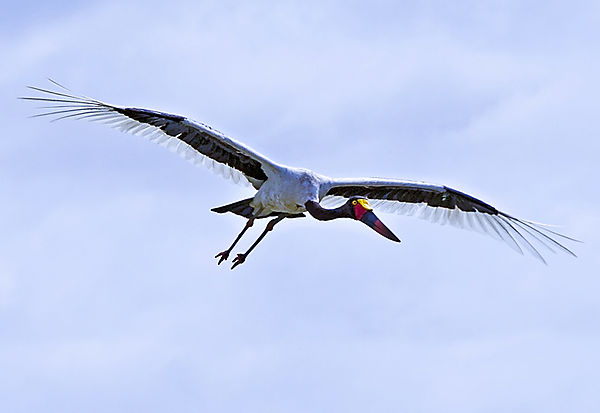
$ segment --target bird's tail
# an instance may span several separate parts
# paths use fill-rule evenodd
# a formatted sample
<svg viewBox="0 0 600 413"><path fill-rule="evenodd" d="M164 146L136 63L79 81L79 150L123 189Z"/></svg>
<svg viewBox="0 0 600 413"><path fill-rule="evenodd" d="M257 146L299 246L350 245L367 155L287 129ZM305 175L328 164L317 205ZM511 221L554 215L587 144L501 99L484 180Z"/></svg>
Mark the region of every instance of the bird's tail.
<svg viewBox="0 0 600 413"><path fill-rule="evenodd" d="M254 198L250 198L239 201L220 207L212 208L211 211L218 213L222 213L231 212L249 219L252 217L254 210L250 203Z"/></svg>
<svg viewBox="0 0 600 413"><path fill-rule="evenodd" d="M259 214L258 216L254 216L254 208L250 204L253 198L249 198L243 200L232 203L224 206L212 208L211 211L218 213L222 213L231 212L233 213L249 219L252 218L260 219L262 218L284 216L287 218L296 218L305 217L305 213L300 213L294 214L273 212Z"/></svg>

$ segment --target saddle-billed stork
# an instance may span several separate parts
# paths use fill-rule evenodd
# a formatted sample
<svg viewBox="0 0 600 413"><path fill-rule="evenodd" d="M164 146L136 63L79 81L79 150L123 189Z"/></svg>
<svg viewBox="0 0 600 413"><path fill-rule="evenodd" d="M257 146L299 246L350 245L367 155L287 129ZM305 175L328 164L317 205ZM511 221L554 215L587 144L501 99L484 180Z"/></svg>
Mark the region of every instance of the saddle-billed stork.
<svg viewBox="0 0 600 413"><path fill-rule="evenodd" d="M304 169L289 167L275 162L243 144L202 123L193 121L185 117L152 110L112 105L87 97L74 95L62 85L50 80L54 84L64 90L59 91L33 87L29 88L44 95L21 98L46 103L45 111L34 116L54 116L54 120L69 118L84 119L106 123L123 131L144 136L174 150L193 163L209 166L236 182L249 182L257 191L254 197L213 209L217 213L231 212L247 219L245 226L229 248L215 256L220 264L229 257L231 251L256 219L272 217L259 237L245 253L239 254L233 260L232 269L245 261L248 255L274 226L285 218L305 217L305 211L318 220L325 221L340 218L348 218L361 221L383 236L395 242L401 242L376 216L370 203L385 210L413 215L443 224L449 224L482 232L501 240L521 254L526 251L541 261L547 263L538 249L540 245L553 252L558 250L576 256L557 239L576 240L558 233L543 225L511 216L474 197L446 186L412 181L391 179L353 178L335 179ZM344 202L336 208L326 208L327 201Z"/></svg>

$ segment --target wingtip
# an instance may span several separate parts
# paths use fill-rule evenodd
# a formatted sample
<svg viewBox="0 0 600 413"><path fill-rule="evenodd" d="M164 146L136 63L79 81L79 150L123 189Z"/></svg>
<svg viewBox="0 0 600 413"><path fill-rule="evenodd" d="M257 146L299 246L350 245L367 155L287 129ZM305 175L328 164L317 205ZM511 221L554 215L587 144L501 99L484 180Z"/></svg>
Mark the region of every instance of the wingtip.
<svg viewBox="0 0 600 413"><path fill-rule="evenodd" d="M73 92L70 89L65 86L61 84L49 77L47 77L47 80L51 82L53 84L69 92Z"/></svg>

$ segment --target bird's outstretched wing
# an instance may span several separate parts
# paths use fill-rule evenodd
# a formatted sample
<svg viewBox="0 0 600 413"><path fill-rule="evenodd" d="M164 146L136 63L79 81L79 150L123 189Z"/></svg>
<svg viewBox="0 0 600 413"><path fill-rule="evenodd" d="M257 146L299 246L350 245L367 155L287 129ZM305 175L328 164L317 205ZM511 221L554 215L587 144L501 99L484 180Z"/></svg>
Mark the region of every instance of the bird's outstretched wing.
<svg viewBox="0 0 600 413"><path fill-rule="evenodd" d="M538 248L542 246L552 252L561 251L576 256L573 252L559 242L559 239L578 241L553 231L544 225L511 216L480 200L469 195L445 186L409 181L358 178L360 179L341 179L331 181L323 197L323 204L333 204L337 199L362 196L371 200L373 205L387 211L414 216L441 224L447 224L484 233L504 242L521 254L525 250L538 259L546 263Z"/></svg>
<svg viewBox="0 0 600 413"><path fill-rule="evenodd" d="M246 146L228 137L207 125L192 121L185 117L152 110L112 105L90 98L69 93L67 89L52 80L50 81L66 91L61 92L30 86L29 88L43 95L35 97L22 97L21 99L44 102L43 112L32 117L48 116L53 117L53 121L67 118L84 119L106 123L125 132L141 135L167 147L193 163L207 166L236 182L245 182L244 177L257 189L267 180L266 165L273 165L272 161Z"/></svg>

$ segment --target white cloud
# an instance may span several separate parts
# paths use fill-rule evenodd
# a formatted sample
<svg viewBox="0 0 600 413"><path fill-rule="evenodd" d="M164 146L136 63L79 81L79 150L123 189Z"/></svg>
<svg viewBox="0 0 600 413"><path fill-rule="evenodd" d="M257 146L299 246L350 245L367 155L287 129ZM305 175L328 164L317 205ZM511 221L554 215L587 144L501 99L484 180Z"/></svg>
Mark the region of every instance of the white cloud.
<svg viewBox="0 0 600 413"><path fill-rule="evenodd" d="M389 410L390 406L410 411L561 411L565 405L583 411L599 400L590 383L597 382L597 286L598 196L595 187L597 140L595 101L598 93L595 6L527 3L393 4L204 2L200 3L107 3L63 9L59 16L1 34L6 61L0 84L7 96L23 95L25 86L51 75L79 92L116 103L148 107L184 114L211 124L280 161L334 175L379 175L432 180L463 189L527 218L566 225L563 230L587 242L574 248L581 258L551 257L547 268L477 234L429 224L411 218L381 215L403 241L399 247L350 222L319 223L308 219L283 222L235 272L216 264L211 257L230 243L244 220L210 213L208 208L250 196L251 192L191 166L163 149L95 124L24 119L34 108L12 98L1 103L5 139L0 140L0 229L0 318L4 327L0 333L2 399L11 410L48 411L226 411ZM262 222L243 241L242 250L261 232Z"/></svg>

